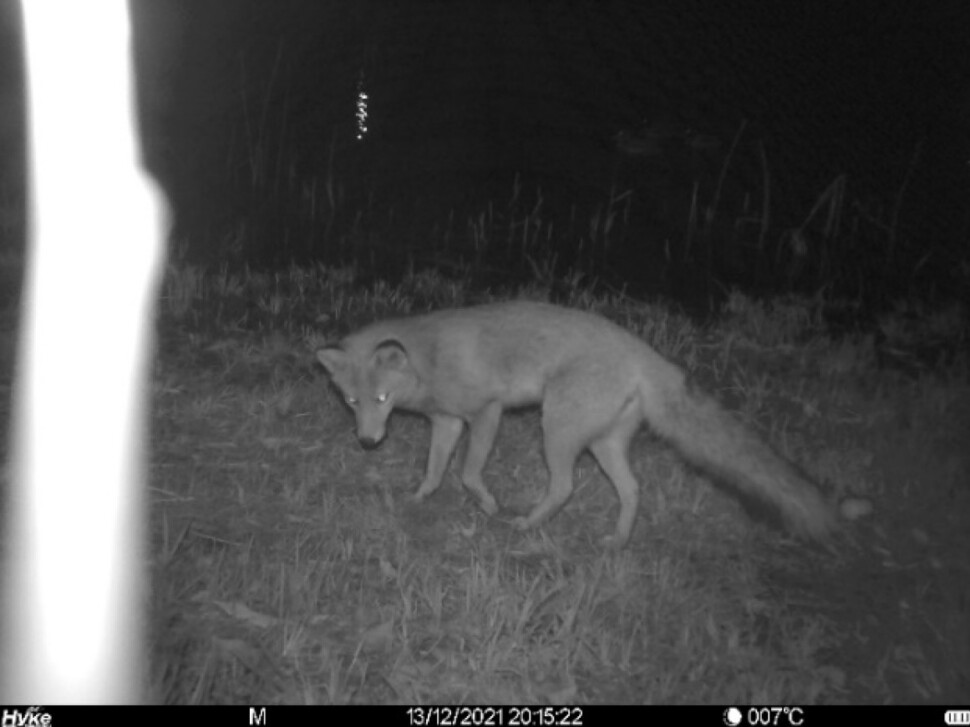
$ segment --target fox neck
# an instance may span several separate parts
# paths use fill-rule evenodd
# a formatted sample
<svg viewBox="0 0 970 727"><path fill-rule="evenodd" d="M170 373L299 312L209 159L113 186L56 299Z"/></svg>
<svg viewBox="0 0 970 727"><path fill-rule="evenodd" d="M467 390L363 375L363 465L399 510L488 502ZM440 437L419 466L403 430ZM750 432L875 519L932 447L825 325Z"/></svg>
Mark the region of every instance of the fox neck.
<svg viewBox="0 0 970 727"><path fill-rule="evenodd" d="M410 380L395 393L394 400L394 408L412 412L423 413L427 412L429 408L434 408L433 398L427 386L422 384L416 380Z"/></svg>

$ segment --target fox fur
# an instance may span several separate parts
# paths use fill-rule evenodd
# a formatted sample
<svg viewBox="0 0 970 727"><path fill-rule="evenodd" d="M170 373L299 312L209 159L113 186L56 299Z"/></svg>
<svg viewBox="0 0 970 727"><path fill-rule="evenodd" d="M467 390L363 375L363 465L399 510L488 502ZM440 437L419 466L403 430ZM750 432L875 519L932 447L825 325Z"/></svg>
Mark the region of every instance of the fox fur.
<svg viewBox="0 0 970 727"><path fill-rule="evenodd" d="M559 509L572 494L574 461L587 448L612 482L620 500L620 510L614 533L603 540L607 547L622 547L628 541L637 511L640 488L627 462L630 439L644 422L676 448L692 464L740 491L774 507L794 534L825 543L837 527L835 511L808 480L760 438L707 395L688 386L684 372L630 332L596 314L537 302L512 301L377 322L316 353L355 415L358 438L365 447L376 446L385 436L388 416L395 408L422 414L431 420L432 433L425 477L413 497L420 502L437 490L465 425L469 430L469 441L460 480L489 515L498 513L498 505L482 481L482 469L491 450L504 409L541 404L545 459L550 477L546 494L526 516L512 520L520 530L536 526Z"/></svg>

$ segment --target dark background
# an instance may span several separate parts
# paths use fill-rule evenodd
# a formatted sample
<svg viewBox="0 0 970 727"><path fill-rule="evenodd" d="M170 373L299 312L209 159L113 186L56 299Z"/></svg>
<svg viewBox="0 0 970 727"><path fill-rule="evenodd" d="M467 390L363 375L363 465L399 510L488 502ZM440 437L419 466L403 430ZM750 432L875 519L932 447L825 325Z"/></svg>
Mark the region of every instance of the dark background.
<svg viewBox="0 0 970 727"><path fill-rule="evenodd" d="M811 259L812 275L783 282L810 288L825 283L827 275L856 266L866 274L891 244L893 259L886 271L886 291L958 290L967 279L970 182L970 4L962 0L781 3L681 0L646 2L439 0L325 2L318 0L134 0L145 159L169 192L177 218L172 240L181 258L269 266L318 260L336 262L375 247L395 259L434 265L445 226L452 225L458 238L486 210L504 209L507 224L539 206L551 242L530 254L557 255L561 267L588 265L613 281L661 291L703 277L767 288L776 277L766 259L785 268L789 236L832 182L843 175L843 235L810 244L808 255L845 256L841 266ZM17 236L15 213L24 190L19 16L11 0L0 1L0 190L6 243ZM680 255L693 188L710 205L728 149L743 124L717 203L718 223L702 246ZM627 191L624 233L590 259L582 256L584 232L609 198ZM770 171L772 218L767 251L736 220L760 203L765 181L761 153ZM661 138L657 154L630 157L617 148L616 133ZM355 109L361 89L368 94L367 133L359 141ZM887 222L905 181L892 242L872 220ZM671 257L688 271L656 270ZM509 261L485 256L483 267ZM841 284L852 293L851 274Z"/></svg>

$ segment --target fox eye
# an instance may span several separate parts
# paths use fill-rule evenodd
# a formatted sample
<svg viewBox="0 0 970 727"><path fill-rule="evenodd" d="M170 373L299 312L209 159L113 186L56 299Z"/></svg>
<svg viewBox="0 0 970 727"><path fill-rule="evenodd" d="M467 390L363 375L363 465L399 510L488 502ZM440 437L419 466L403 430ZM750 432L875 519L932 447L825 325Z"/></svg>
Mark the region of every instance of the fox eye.
<svg viewBox="0 0 970 727"><path fill-rule="evenodd" d="M389 398L389 394L386 392L380 392L375 397L376 403L383 404L387 402Z"/></svg>
<svg viewBox="0 0 970 727"><path fill-rule="evenodd" d="M357 405L358 401L358 399L354 397L348 396L344 398L346 399L345 400L349 406L353 407Z"/></svg>

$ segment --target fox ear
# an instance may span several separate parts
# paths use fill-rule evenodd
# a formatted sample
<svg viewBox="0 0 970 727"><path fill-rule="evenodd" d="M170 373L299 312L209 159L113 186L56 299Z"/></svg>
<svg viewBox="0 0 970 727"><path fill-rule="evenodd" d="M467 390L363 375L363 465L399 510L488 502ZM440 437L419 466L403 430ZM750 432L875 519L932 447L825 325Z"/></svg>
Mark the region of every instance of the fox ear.
<svg viewBox="0 0 970 727"><path fill-rule="evenodd" d="M374 359L377 365L385 368L398 369L402 369L408 365L408 358L407 353L404 347L399 341L392 339L387 339L378 344L375 350Z"/></svg>
<svg viewBox="0 0 970 727"><path fill-rule="evenodd" d="M335 346L327 346L316 351L316 356L318 360L331 375L333 375L345 367L347 359L347 354L341 349Z"/></svg>

